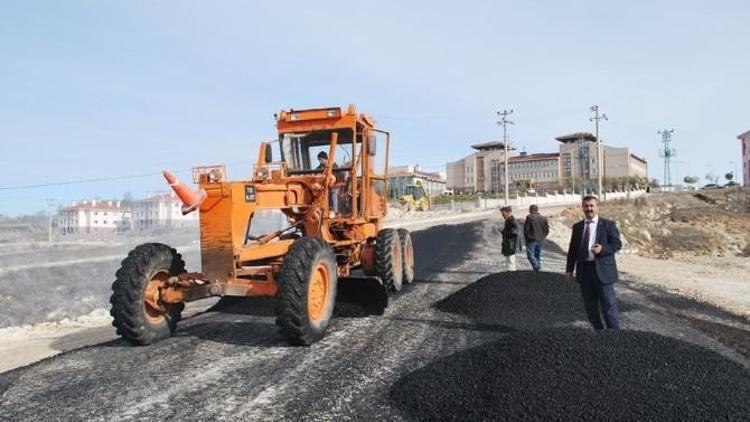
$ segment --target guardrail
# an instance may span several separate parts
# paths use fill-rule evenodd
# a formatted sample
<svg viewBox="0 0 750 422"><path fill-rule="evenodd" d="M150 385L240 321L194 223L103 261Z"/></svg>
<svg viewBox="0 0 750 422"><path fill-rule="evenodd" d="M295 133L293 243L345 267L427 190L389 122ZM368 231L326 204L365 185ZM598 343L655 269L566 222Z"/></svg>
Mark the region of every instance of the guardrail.
<svg viewBox="0 0 750 422"><path fill-rule="evenodd" d="M512 198L507 201L509 206L521 208L533 204L541 206L549 206L578 204L582 196L578 193L556 193L554 194L520 196L516 198ZM436 210L478 210L496 208L504 206L506 201L502 198L481 198L469 201L452 201L448 204L432 206ZM631 199L647 195L647 191L643 189L620 192L606 192L605 201L624 199Z"/></svg>

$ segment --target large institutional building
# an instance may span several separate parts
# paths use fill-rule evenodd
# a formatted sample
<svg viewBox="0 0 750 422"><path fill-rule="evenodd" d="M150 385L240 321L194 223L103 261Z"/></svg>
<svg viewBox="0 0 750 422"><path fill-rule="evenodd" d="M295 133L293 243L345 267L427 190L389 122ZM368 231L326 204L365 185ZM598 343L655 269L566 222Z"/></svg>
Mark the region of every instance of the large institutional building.
<svg viewBox="0 0 750 422"><path fill-rule="evenodd" d="M558 152L530 154L524 152L508 157L509 190L558 190L566 188L577 188L591 191L596 188L598 177L597 137L587 132L579 132L554 138L560 143ZM460 192L486 192L495 193L505 191L504 143L496 141L472 145L476 152L458 160L446 164L447 188ZM609 180L646 179L648 174L647 161L631 152L629 148L621 148L602 145L603 178Z"/></svg>
<svg viewBox="0 0 750 422"><path fill-rule="evenodd" d="M447 163L446 167L447 183L447 188L452 189L458 192L469 191L497 191L499 181L498 176L504 160L504 143L496 141L492 141L470 146L477 151L459 160L453 162Z"/></svg>

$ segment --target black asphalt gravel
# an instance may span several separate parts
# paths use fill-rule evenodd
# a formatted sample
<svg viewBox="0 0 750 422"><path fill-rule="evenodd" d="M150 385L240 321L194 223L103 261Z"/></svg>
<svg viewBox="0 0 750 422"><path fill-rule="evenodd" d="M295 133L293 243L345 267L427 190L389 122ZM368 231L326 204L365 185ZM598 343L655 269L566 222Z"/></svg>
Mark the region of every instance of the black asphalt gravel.
<svg viewBox="0 0 750 422"><path fill-rule="evenodd" d="M656 420L747 420L750 416L750 371L712 351L677 340L652 333L635 331L599 331L571 328L526 331L514 333L499 340L445 357L406 376L397 382L391 391L391 398L404 413L414 420Z"/></svg>
<svg viewBox="0 0 750 422"><path fill-rule="evenodd" d="M465 315L480 323L497 324L516 329L527 329L569 325L576 321L587 321L578 285L573 282L564 282L562 274L547 272L516 271L498 273L484 277L451 295L435 305L441 311Z"/></svg>
<svg viewBox="0 0 750 422"><path fill-rule="evenodd" d="M290 347L278 333L272 299L222 300L211 311L182 320L172 338L147 347L132 347L120 339L72 351L0 375L0 420L222 420L319 421L323 420L396 421L415 419L539 419L544 409L550 410L545 419L616 419L615 415L600 417L585 405L597 395L610 395L602 410L629 399L630 420L667 419L685 415L686 402L695 413L693 419L732 419L743 395L747 397L746 373L709 351L649 334L574 332L572 339L549 333L567 333L572 323L586 321L577 285L563 285L559 274L524 272L493 274L502 268L496 219L428 228L413 233L417 273L416 282L389 296L387 308L364 305L356 293L349 303L342 288L328 335L310 347ZM733 357L733 350L693 329L691 324L673 314L674 303L667 307L622 283L625 309L634 309L626 320L630 327L675 335ZM544 268L561 272L565 258L551 247L544 250ZM481 403L501 403L492 393L505 400L506 417ZM643 398L635 384L653 387ZM698 307L689 314L703 318ZM60 338L60 345L69 344L70 338ZM637 337L638 348L627 342ZM656 392L662 395L655 410ZM562 403L569 408L553 412ZM668 416L640 417L646 413ZM518 267L529 267L522 258ZM616 382L603 383L608 375ZM576 408L588 412L579 417ZM560 331L530 331L553 328ZM475 393L489 387L487 394ZM734 356L742 364L750 362Z"/></svg>

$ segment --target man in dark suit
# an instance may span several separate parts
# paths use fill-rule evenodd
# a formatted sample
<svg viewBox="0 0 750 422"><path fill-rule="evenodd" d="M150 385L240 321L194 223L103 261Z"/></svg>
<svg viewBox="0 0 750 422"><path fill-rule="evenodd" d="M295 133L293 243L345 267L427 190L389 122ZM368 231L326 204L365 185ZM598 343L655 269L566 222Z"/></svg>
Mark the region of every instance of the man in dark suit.
<svg viewBox="0 0 750 422"><path fill-rule="evenodd" d="M576 269L576 281L581 285L581 292L588 318L595 329L604 329L600 313L600 306L607 329L619 329L619 314L614 284L618 279L618 271L614 254L621 249L621 241L615 222L599 217L598 199L593 196L585 196L582 202L582 207L585 219L574 225L567 255L566 280L572 280L573 270Z"/></svg>

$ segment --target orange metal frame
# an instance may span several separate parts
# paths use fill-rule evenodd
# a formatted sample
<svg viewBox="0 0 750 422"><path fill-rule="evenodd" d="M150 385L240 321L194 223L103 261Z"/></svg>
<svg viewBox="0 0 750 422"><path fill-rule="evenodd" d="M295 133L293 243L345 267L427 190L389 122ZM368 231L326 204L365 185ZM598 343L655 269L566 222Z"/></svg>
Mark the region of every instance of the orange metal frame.
<svg viewBox="0 0 750 422"><path fill-rule="evenodd" d="M286 255L295 239L284 237L282 232L270 233L253 242L247 242L247 234L254 211L266 209L278 209L307 236L322 238L334 249L337 259L339 277L346 277L358 266L370 271L374 263L372 242L381 228L383 219L387 212L387 173L390 148L390 133L375 128L375 121L365 114L358 114L352 104L347 109L327 108L282 111L276 116L278 134L322 131L330 133L329 164L324 171L289 175L285 161L265 162L269 142L262 142L251 180L227 181L224 166L201 166L194 169L194 180L207 195L200 207L202 273L172 277L158 294L164 303L184 302L211 296L274 296L277 289L275 278ZM337 130L350 129L353 135L351 141L354 152L349 176L352 199L350 216L331 216L328 197L335 180L333 169L339 137ZM386 137L385 166L382 174L376 173L369 138L378 132ZM378 181L383 184L382 195L377 194L372 186Z"/></svg>

